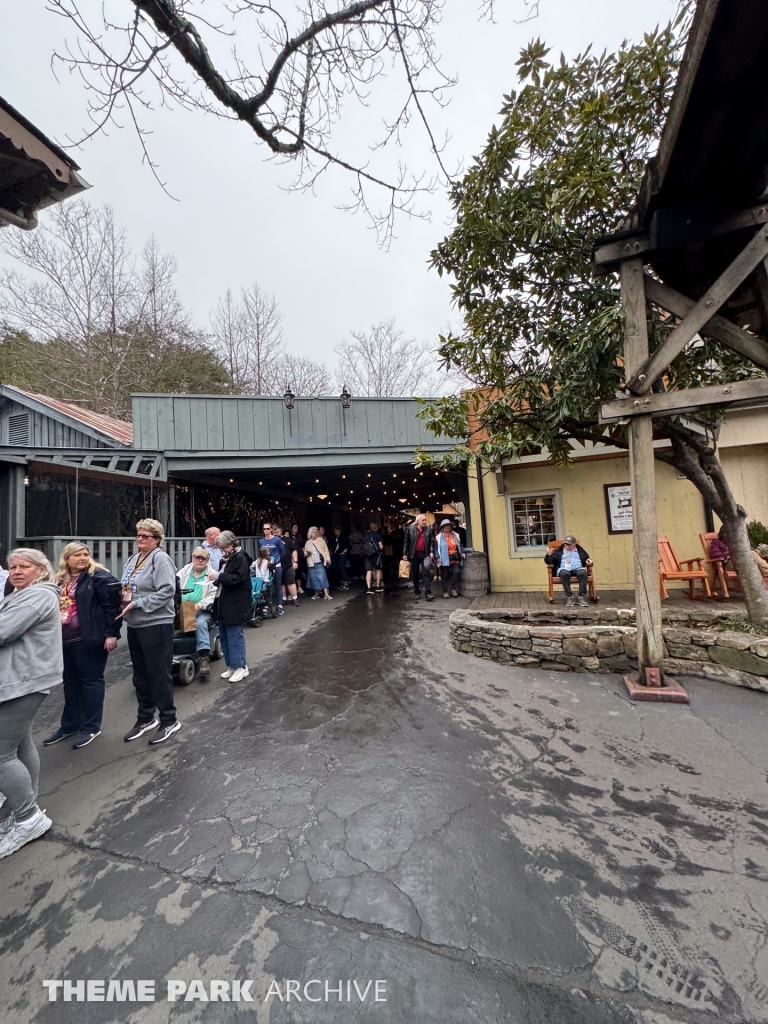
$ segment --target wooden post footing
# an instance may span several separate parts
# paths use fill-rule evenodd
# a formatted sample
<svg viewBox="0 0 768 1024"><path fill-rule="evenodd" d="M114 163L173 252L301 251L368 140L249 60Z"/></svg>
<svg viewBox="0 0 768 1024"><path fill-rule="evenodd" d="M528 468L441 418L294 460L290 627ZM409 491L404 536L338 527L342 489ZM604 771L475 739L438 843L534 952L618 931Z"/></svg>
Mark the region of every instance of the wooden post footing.
<svg viewBox="0 0 768 1024"><path fill-rule="evenodd" d="M690 701L686 690L674 679L666 677L664 685L655 686L642 684L638 675L624 675L624 683L631 700L653 702L683 704L688 705Z"/></svg>

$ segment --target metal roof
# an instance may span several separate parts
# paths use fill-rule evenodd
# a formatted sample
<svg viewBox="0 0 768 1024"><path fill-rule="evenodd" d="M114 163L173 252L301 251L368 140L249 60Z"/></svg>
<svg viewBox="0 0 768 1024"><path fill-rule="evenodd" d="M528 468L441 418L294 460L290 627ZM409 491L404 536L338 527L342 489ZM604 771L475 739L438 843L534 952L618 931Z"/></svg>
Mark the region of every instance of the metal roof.
<svg viewBox="0 0 768 1024"><path fill-rule="evenodd" d="M36 211L91 187L78 173L78 164L5 100L0 96L0 227L10 223L27 229L36 226Z"/></svg>
<svg viewBox="0 0 768 1024"><path fill-rule="evenodd" d="M14 398L18 395L23 396L45 406L50 409L96 431L105 438L116 441L122 444L129 445L133 444L133 427L131 423L85 409L73 404L41 394L28 392L15 386L3 385L1 390L7 397Z"/></svg>

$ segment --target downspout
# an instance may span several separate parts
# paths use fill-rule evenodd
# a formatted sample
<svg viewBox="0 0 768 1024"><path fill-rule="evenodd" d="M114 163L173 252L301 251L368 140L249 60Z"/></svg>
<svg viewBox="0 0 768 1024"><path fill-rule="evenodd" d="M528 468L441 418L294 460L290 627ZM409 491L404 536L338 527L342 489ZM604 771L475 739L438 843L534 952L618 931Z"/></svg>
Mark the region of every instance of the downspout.
<svg viewBox="0 0 768 1024"><path fill-rule="evenodd" d="M488 577L488 592L491 592L491 572L490 561L487 538L487 527L486 510L484 492L482 461L479 456L476 459L476 478L478 483L480 514L481 535L483 550L486 556Z"/></svg>
<svg viewBox="0 0 768 1024"><path fill-rule="evenodd" d="M35 229L38 225L37 213L33 211L26 217L22 216L0 207L0 228L4 223L27 231Z"/></svg>

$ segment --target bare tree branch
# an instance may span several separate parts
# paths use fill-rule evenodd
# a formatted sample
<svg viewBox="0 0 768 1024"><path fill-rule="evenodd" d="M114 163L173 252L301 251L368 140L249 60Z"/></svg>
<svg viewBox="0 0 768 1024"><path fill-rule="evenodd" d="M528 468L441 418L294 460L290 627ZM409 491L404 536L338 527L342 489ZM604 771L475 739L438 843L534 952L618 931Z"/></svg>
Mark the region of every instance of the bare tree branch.
<svg viewBox="0 0 768 1024"><path fill-rule="evenodd" d="M140 140L145 160L158 176L147 147L147 131L142 122L158 102L245 122L273 156L299 161L299 172L293 188L309 188L332 165L355 175L354 201L347 209L366 210L383 240L388 241L395 212L419 215L413 203L416 195L433 190L437 183L421 173L410 175L401 168L393 179L354 156L335 152L330 140L345 99L351 97L366 106L371 85L395 66L402 67L407 98L381 141L370 146L376 153L409 124L411 105L417 111L445 184L449 178L423 102L427 98L442 105L442 91L455 83L438 68L433 34L446 0L150 0L119 0L95 16L83 0L47 0L49 9L72 23L77 37L53 58L79 75L90 94L89 113L93 126L75 145L119 122L125 108ZM382 210L373 199L379 188L388 195ZM222 41L233 37L242 47L228 43L222 51ZM125 8L122 21L113 12Z"/></svg>

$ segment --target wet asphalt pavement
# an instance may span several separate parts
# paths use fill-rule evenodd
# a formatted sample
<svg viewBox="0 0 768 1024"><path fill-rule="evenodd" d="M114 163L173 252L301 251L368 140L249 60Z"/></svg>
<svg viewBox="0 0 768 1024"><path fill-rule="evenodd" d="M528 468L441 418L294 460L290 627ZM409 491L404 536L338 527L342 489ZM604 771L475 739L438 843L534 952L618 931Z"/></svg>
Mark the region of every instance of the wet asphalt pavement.
<svg viewBox="0 0 768 1024"><path fill-rule="evenodd" d="M416 602L409 591L305 604L248 635L250 678L237 686L218 679L176 690L183 730L162 749L121 741L136 712L124 652L111 667L104 735L81 752L62 744L42 751L41 802L55 822L50 834L1 863L0 994L4 1023L236 1021L354 1024L570 1024L768 1021L768 697L703 681L689 681L692 708L634 706L621 694L617 678L512 669L457 653L448 644L447 615L463 601ZM154 979L155 1002L49 1002L43 979ZM251 981L252 1002L166 1001L167 979L213 981ZM322 1000L265 998L274 981L285 998L286 979L321 982L308 992ZM35 726L40 738L56 724L60 695L53 693Z"/></svg>

